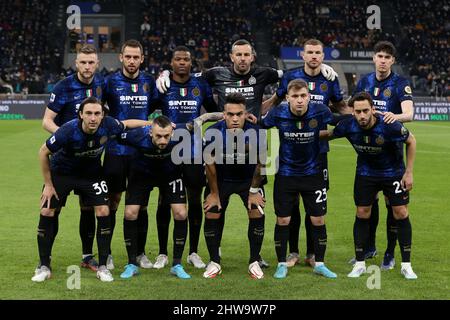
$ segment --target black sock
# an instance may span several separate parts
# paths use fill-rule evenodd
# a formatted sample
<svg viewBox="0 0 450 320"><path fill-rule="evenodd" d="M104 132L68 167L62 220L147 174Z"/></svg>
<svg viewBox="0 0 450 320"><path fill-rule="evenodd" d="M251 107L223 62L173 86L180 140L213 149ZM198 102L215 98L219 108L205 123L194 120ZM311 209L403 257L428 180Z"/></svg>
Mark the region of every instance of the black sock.
<svg viewBox="0 0 450 320"><path fill-rule="evenodd" d="M221 242L224 228L225 220L225 215L223 211L218 220L218 247L222 246L221 245Z"/></svg>
<svg viewBox="0 0 450 320"><path fill-rule="evenodd" d="M259 254L262 246L264 235L264 216L257 218L250 218L249 221L248 232L248 236L250 248L250 256L249 263L259 260L260 256Z"/></svg>
<svg viewBox="0 0 450 320"><path fill-rule="evenodd" d="M79 232L82 243L82 252L84 255L93 253L93 246L95 235L95 213L93 207L88 209L80 209L80 215Z"/></svg>
<svg viewBox="0 0 450 320"><path fill-rule="evenodd" d="M50 268L50 256L54 238L53 233L54 235L54 218L52 217L44 216L40 215L40 217L37 232L37 238L38 248L40 259L40 265L46 266Z"/></svg>
<svg viewBox="0 0 450 320"><path fill-rule="evenodd" d="M277 224L276 223L274 231L274 235L275 249L278 261L279 262L286 262L287 244L289 237L289 225L282 226Z"/></svg>
<svg viewBox="0 0 450 320"><path fill-rule="evenodd" d="M395 249L397 240L398 228L397 224L397 220L394 219L392 206L388 205L386 205L387 211L387 218L386 222L387 228L387 246L386 253L390 254L390 255L394 256Z"/></svg>
<svg viewBox="0 0 450 320"><path fill-rule="evenodd" d="M137 265L136 256L137 258L137 253L138 231L138 221L136 220L130 220L124 219L123 222L124 237L128 258L128 264L132 264Z"/></svg>
<svg viewBox="0 0 450 320"><path fill-rule="evenodd" d="M379 201L377 198L372 205L371 211L371 215L369 219L369 235L367 244L366 251L373 250L376 248L376 232L379 220Z"/></svg>
<svg viewBox="0 0 450 320"><path fill-rule="evenodd" d="M114 234L114 230L116 227L116 217L117 209L113 210L109 210L109 219L111 222L111 241L112 243L112 238ZM109 249L109 254L111 254L111 245Z"/></svg>
<svg viewBox="0 0 450 320"><path fill-rule="evenodd" d="M310 215L306 214L305 215L305 221L306 241L306 254L309 255L313 255L315 252L313 232L313 226L312 224Z"/></svg>
<svg viewBox="0 0 450 320"><path fill-rule="evenodd" d="M364 248L366 247L368 239L369 231L369 219L363 219L356 217L355 218L354 226L353 230L354 238L355 252L356 260L359 261L364 261L365 259L365 252Z"/></svg>
<svg viewBox="0 0 450 320"><path fill-rule="evenodd" d="M218 247L218 219L209 219L205 217L204 230L204 232L205 240L210 257L210 260L219 264L220 264L220 259Z"/></svg>
<svg viewBox="0 0 450 320"><path fill-rule="evenodd" d="M114 233L116 222L116 215L117 209L114 210L110 209L110 214L111 232L111 244L112 242L112 238ZM112 254L111 247L109 249L109 254Z"/></svg>
<svg viewBox="0 0 450 320"><path fill-rule="evenodd" d="M181 264L181 261L186 240L187 236L187 220L176 220L174 219L173 242L173 261L172 265L174 266L178 264Z"/></svg>
<svg viewBox="0 0 450 320"><path fill-rule="evenodd" d="M194 252L198 252L198 246L201 228L203 214L200 200L202 199L200 197L198 203L189 200L188 214L189 228L189 254Z"/></svg>
<svg viewBox="0 0 450 320"><path fill-rule="evenodd" d="M54 223L53 230L53 235L52 239L51 248L52 248L58 232L59 230L59 217L61 210L61 208L56 208L54 213L53 220L53 225ZM50 254L51 256L51 251Z"/></svg>
<svg viewBox="0 0 450 320"><path fill-rule="evenodd" d="M147 208L141 208L138 215L137 222L137 255L145 254L145 247L147 239L148 229L148 215Z"/></svg>
<svg viewBox="0 0 450 320"><path fill-rule="evenodd" d="M327 242L327 238L326 225L316 226L312 225L312 232L314 241L314 245L315 261L318 262L323 262L326 250Z"/></svg>
<svg viewBox="0 0 450 320"><path fill-rule="evenodd" d="M410 262L411 249L412 239L412 227L410 222L409 217L405 218L407 219L397 220L398 232L398 237L400 249L401 250L402 262Z"/></svg>
<svg viewBox="0 0 450 320"><path fill-rule="evenodd" d="M163 254L167 255L168 253L167 247L169 230L170 218L171 214L170 213L170 204L160 204L158 207L156 216L158 236L159 246L159 254Z"/></svg>
<svg viewBox="0 0 450 320"><path fill-rule="evenodd" d="M290 253L299 253L299 232L301 224L301 220L299 204L297 201L294 206L293 210L291 213L291 217L289 225L289 249Z"/></svg>
<svg viewBox="0 0 450 320"><path fill-rule="evenodd" d="M107 258L109 253L110 244L111 240L111 230L110 219L109 215L107 216L97 217L97 243L99 258L99 266L106 265Z"/></svg>

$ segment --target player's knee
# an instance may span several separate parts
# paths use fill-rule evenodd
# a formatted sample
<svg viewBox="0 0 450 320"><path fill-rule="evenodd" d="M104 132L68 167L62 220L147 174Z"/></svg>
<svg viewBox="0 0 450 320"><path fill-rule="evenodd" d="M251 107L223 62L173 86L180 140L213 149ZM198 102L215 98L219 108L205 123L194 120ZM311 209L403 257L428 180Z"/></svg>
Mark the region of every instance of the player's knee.
<svg viewBox="0 0 450 320"><path fill-rule="evenodd" d="M277 225L284 226L289 225L290 221L290 217L277 217Z"/></svg>
<svg viewBox="0 0 450 320"><path fill-rule="evenodd" d="M311 221L312 225L317 226L321 226L325 224L325 216L321 216L313 217L315 216L310 216Z"/></svg>
<svg viewBox="0 0 450 320"><path fill-rule="evenodd" d="M139 209L135 208L131 208L126 206L125 208L124 215L125 219L128 220L136 220L138 217Z"/></svg>
<svg viewBox="0 0 450 320"><path fill-rule="evenodd" d="M172 207L173 215L174 219L177 220L185 220L187 217L187 211L185 206L177 206L173 208Z"/></svg>
<svg viewBox="0 0 450 320"><path fill-rule="evenodd" d="M94 207L96 216L99 217L104 217L109 215L109 210L108 206L104 205L102 206L98 206Z"/></svg>
<svg viewBox="0 0 450 320"><path fill-rule="evenodd" d="M205 218L208 219L219 219L221 215L220 213L214 213L208 212L205 214Z"/></svg>
<svg viewBox="0 0 450 320"><path fill-rule="evenodd" d="M358 206L357 209L356 214L358 218L362 219L366 219L370 218L371 210L371 206L364 207L360 206Z"/></svg>
<svg viewBox="0 0 450 320"><path fill-rule="evenodd" d="M55 209L42 208L40 211L40 215L44 216L45 217L53 217L55 214Z"/></svg>
<svg viewBox="0 0 450 320"><path fill-rule="evenodd" d="M398 220L402 220L407 218L408 217L408 213L407 206L403 205L405 206L393 206L393 211L394 219Z"/></svg>

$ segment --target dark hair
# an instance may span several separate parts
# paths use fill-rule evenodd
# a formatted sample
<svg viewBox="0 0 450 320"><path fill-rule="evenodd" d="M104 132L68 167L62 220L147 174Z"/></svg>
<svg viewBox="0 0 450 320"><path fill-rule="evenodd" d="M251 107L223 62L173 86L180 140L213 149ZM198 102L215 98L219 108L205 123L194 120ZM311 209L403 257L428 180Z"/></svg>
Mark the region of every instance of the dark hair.
<svg viewBox="0 0 450 320"><path fill-rule="evenodd" d="M360 92L356 94L348 101L348 104L350 107L354 107L354 102L357 101L363 101L367 100L372 108L373 106L373 102L372 98L370 94L366 92Z"/></svg>
<svg viewBox="0 0 450 320"><path fill-rule="evenodd" d="M81 118L79 114L83 113L84 107L86 104L98 104L102 107L102 111L106 113L108 110L108 108L104 106L104 105L100 100L93 96L92 96L83 100L80 105L78 111L78 117Z"/></svg>
<svg viewBox="0 0 450 320"><path fill-rule="evenodd" d="M256 52L254 48L250 42L244 39L239 39L233 43L231 48L231 52L233 52L234 47L237 46L245 45L249 45L251 48L252 53L255 57L256 59Z"/></svg>
<svg viewBox="0 0 450 320"><path fill-rule="evenodd" d="M385 52L395 57L396 53L396 49L394 45L391 42L387 41L380 41L376 43L374 47L374 52L375 54L379 52Z"/></svg>
<svg viewBox="0 0 450 320"><path fill-rule="evenodd" d="M246 99L241 93L235 92L237 93L232 93L226 96L225 99L224 107L228 104L240 104L244 105L244 109L246 106Z"/></svg>
<svg viewBox="0 0 450 320"><path fill-rule="evenodd" d="M79 55L80 53L87 54L97 54L97 51L95 47L89 44L84 44L77 52Z"/></svg>
<svg viewBox="0 0 450 320"><path fill-rule="evenodd" d="M192 57L192 54L189 48L185 46L181 45L180 46L176 46L173 50L172 55L172 59L176 51L177 52L188 52Z"/></svg>
<svg viewBox="0 0 450 320"><path fill-rule="evenodd" d="M164 127L170 126L172 125L171 121L167 116L161 115L159 116L153 120L152 126L157 125L161 127L162 128L166 128Z"/></svg>
<svg viewBox="0 0 450 320"><path fill-rule="evenodd" d="M144 52L142 44L138 41L134 39L131 39L124 42L121 48L121 52L123 55L124 50L126 47L139 48L142 56L144 53Z"/></svg>
<svg viewBox="0 0 450 320"><path fill-rule="evenodd" d="M304 47L306 47L306 45L318 45L322 46L322 50L324 47L324 45L320 40L316 39L311 39L307 40L304 44Z"/></svg>
<svg viewBox="0 0 450 320"><path fill-rule="evenodd" d="M308 84L304 80L300 79L295 79L291 81L290 81L287 88L287 90L288 94L291 89L299 90L303 88L306 88L309 92L308 88Z"/></svg>

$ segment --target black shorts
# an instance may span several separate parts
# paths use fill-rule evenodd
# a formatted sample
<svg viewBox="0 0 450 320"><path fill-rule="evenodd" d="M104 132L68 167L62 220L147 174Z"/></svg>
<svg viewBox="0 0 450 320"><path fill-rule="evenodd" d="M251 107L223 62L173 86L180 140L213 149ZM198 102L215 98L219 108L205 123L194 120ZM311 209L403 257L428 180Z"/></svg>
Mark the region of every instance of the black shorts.
<svg viewBox="0 0 450 320"><path fill-rule="evenodd" d="M131 172L131 164L134 156L130 155L115 155L106 153L104 158L103 167L105 178L107 182L109 189L111 193L120 193L126 190L127 186L127 179L129 179Z"/></svg>
<svg viewBox="0 0 450 320"><path fill-rule="evenodd" d="M236 194L240 197L243 204L246 209L248 208L248 202L249 190L251 186L252 180L247 181L233 182L229 181L225 181L218 183L219 197L222 209L221 208L220 213L224 214L228 206L231 195ZM208 185L205 191L205 199L210 192ZM261 188L264 194L264 189L262 186Z"/></svg>
<svg viewBox="0 0 450 320"><path fill-rule="evenodd" d="M401 187L401 181L402 177L389 178L381 177L373 177L358 175L356 175L354 185L354 201L356 206L369 206L373 204L379 191L382 190L384 195L389 199L390 206L398 206L409 204L409 192L405 190Z"/></svg>
<svg viewBox="0 0 450 320"><path fill-rule="evenodd" d="M129 179L125 200L125 205L134 205L147 206L149 201L150 193L154 187L158 187L160 192L165 195L165 201L170 204L181 203L186 203L186 193L181 175L169 177L157 177L137 170L131 172Z"/></svg>
<svg viewBox="0 0 450 320"><path fill-rule="evenodd" d="M298 205L298 195L301 195L305 209L306 214L313 216L322 216L326 214L327 208L327 193L326 184L324 179L322 173L309 176L288 176L276 175L275 178L273 195L275 214L279 217L287 217L291 215L295 205Z"/></svg>
<svg viewBox="0 0 450 320"><path fill-rule="evenodd" d="M51 208L59 208L65 206L68 195L73 191L82 198L83 205L88 206L95 206L108 205L109 200L108 195L108 189L106 181L101 177L83 177L71 175L63 175L56 172L51 172L52 182L59 199L52 197L50 205Z"/></svg>
<svg viewBox="0 0 450 320"><path fill-rule="evenodd" d="M183 164L182 167L182 176L184 184L186 188L198 189L202 189L206 184L205 167L201 164Z"/></svg>
<svg viewBox="0 0 450 320"><path fill-rule="evenodd" d="M324 153L320 153L318 159L321 165L323 178L326 184L326 189L329 190L329 176L328 165L327 154L326 152Z"/></svg>

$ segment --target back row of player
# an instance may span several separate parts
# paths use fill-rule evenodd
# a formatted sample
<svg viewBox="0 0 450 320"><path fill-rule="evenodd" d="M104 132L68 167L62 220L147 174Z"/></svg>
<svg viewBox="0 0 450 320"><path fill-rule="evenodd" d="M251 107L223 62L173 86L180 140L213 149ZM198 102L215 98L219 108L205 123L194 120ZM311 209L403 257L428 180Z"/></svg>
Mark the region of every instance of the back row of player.
<svg viewBox="0 0 450 320"><path fill-rule="evenodd" d="M123 65L122 71L110 77L104 86L101 79L95 73L98 62L95 52L90 47L83 47L77 57L77 74L66 79L56 86L44 118L44 127L51 132L57 131L58 125L76 117L77 104L86 97L94 95L108 102L111 115L120 120L131 119L147 119L150 112L149 104L157 108L162 103L162 111L174 122L187 122L199 115L201 104L211 111L215 108L210 89L203 79L197 75L190 78L191 59L188 50L182 47L176 48L172 61L173 72L171 76L172 86L169 93L158 97L152 78L139 71L139 65L143 62L142 48L137 41L128 41L122 48L120 58ZM213 68L202 75L219 93L219 106L223 108L224 96L231 92L241 92L247 97L247 110L258 116L264 88L267 84L277 82L282 73L271 68L251 67L255 54L249 43L241 40L233 45L231 57L234 66L230 68ZM294 78L303 78L307 80L313 99L326 104L330 100L342 111L344 107L337 79L333 81L326 80L319 72L323 58L323 46L319 41L311 40L305 44L303 56L306 63L304 69L290 71L283 77L281 86L277 93L278 98L284 96L288 81ZM109 189L112 229L114 228L115 216L121 193L126 188L126 179L130 173L130 164L134 149L112 143L108 146L104 164ZM192 165L184 171L189 198L190 250L188 261L193 263L196 267L204 267L203 263L196 253L202 217L201 203L200 198L203 185L197 178L203 176L201 166ZM97 265L92 255L92 246L95 229L95 221L92 207L81 207L80 232L83 244L83 260L82 265L96 269ZM381 93L386 100L390 99L389 86L399 87L398 76L390 74L390 67L393 62L393 52L388 50L375 52L377 57L380 52L386 53L387 57L377 58L381 61L379 67L374 59L377 69L385 68L388 77L377 83L369 77L373 81L362 88L372 93L370 85L375 85L372 95L377 96ZM146 207L141 206L137 219L138 237L138 263L143 267L152 267L145 254L145 244L148 221ZM160 243L160 253L155 264L158 269L167 263L167 234L169 213L159 214L162 210L158 210L158 232ZM291 221L291 252L287 263L298 260L298 235L299 221L296 227ZM393 112L409 114L412 109L402 103L401 109ZM124 227L137 217L125 214ZM326 156L327 146L323 146L324 171L327 175ZM299 216L298 201L292 217ZM399 103L398 99L393 105L385 106L385 111ZM56 214L54 230L56 235L58 223ZM314 253L312 246L308 245L308 254ZM223 227L223 220L220 227L219 246ZM385 119L392 120L393 116L387 113ZM308 244L313 243L308 232ZM113 267L110 256L108 266ZM409 87L403 87L407 94ZM398 120L407 120L409 116Z"/></svg>

